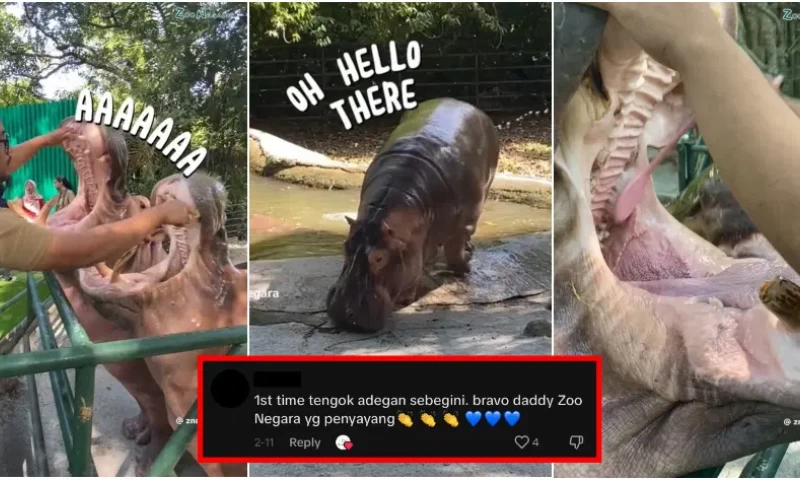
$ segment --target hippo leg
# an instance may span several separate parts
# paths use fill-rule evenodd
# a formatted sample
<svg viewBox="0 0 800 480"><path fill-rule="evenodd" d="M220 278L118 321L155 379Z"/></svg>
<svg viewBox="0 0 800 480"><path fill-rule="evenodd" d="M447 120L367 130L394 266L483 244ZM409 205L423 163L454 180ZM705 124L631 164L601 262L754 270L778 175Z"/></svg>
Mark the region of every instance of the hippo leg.
<svg viewBox="0 0 800 480"><path fill-rule="evenodd" d="M150 443L150 448L155 449L155 457L168 439L171 432L164 404L164 395L143 359L119 362L103 365L106 369L134 398L141 408L140 414L122 421L122 432L128 439L135 439L137 444L142 445ZM71 276L58 274L57 277L81 324L92 341L97 343L130 339L132 334L99 314L90 301L80 290Z"/></svg>
<svg viewBox="0 0 800 480"><path fill-rule="evenodd" d="M137 445L144 445L150 442L149 420L143 408L137 416L124 419L122 425L122 432L125 437L130 440L136 440Z"/></svg>
<svg viewBox="0 0 800 480"><path fill-rule="evenodd" d="M447 265L449 269L459 276L464 275L470 272L470 268L469 263L472 257L473 247L470 240L471 234L465 231L463 234L452 237L444 244L444 252Z"/></svg>

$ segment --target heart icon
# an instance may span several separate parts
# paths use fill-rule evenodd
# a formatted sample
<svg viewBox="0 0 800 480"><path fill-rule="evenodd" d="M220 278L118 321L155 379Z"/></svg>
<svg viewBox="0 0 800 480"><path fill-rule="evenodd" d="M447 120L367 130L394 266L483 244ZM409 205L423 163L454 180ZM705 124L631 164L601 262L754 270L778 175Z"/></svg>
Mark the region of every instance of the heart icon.
<svg viewBox="0 0 800 480"><path fill-rule="evenodd" d="M477 411L475 412L470 411L466 412L465 416L467 420L470 424L471 426L475 426L481 419L482 415L481 412Z"/></svg>
<svg viewBox="0 0 800 480"><path fill-rule="evenodd" d="M519 435L515 437L514 441L517 446L521 449L523 449L527 446L530 441L529 437L527 435L521 436L523 435Z"/></svg>
<svg viewBox="0 0 800 480"><path fill-rule="evenodd" d="M518 411L510 412L511 411L507 411L504 413L504 417L506 421L509 425L513 427L519 420L520 418L520 414Z"/></svg>
<svg viewBox="0 0 800 480"><path fill-rule="evenodd" d="M501 417L501 415L499 411L495 411L493 412L487 412L485 413L485 417L487 421L492 427L496 425L499 421Z"/></svg>
<svg viewBox="0 0 800 480"><path fill-rule="evenodd" d="M353 446L353 442L345 442L344 445L347 451L351 450Z"/></svg>

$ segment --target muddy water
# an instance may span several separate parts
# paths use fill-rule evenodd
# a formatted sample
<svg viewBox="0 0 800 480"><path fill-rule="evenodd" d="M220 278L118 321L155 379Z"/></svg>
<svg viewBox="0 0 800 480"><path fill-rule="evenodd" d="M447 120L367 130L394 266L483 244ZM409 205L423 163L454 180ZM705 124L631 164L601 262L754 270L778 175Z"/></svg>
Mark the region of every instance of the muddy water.
<svg viewBox="0 0 800 480"><path fill-rule="evenodd" d="M340 254L342 243L349 229L343 215L356 216L359 200L359 190L323 190L285 183L253 175L250 180L250 255L252 260ZM474 241L479 244L491 243L505 237L550 230L552 212L548 209L538 209L523 205L489 200L486 205L478 226Z"/></svg>

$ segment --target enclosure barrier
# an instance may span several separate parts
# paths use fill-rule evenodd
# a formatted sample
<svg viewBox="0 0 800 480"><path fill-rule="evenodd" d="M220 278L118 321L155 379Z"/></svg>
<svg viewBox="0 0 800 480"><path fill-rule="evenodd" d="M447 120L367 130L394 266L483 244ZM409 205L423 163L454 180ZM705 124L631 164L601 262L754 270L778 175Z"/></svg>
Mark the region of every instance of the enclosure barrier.
<svg viewBox="0 0 800 480"><path fill-rule="evenodd" d="M247 326L148 338L99 343L92 343L78 321L72 308L53 274L48 272L43 275L72 347L59 348L54 331L39 296L33 274L27 276L27 289L0 307L0 313L9 307L8 303L19 301L27 295L28 303L28 316L23 321L24 329L35 320L43 350L31 352L29 337L36 328L22 335L23 353L0 357L0 378L26 376L31 413L32 445L32 468L35 476L49 476L47 456L36 382L34 374L47 372L50 378L56 411L72 476L97 476L91 455L91 440L95 385L95 369L97 365L222 346L234 345L229 354L236 355L246 354ZM177 428L151 467L149 476L166 476L170 474L196 432L196 403L184 417L186 421ZM65 369L75 369L75 385L73 390Z"/></svg>
<svg viewBox="0 0 800 480"><path fill-rule="evenodd" d="M678 144L678 167L679 191L681 192L687 188L690 183L712 164L712 160L708 148L704 143L702 137L695 139L682 139Z"/></svg>

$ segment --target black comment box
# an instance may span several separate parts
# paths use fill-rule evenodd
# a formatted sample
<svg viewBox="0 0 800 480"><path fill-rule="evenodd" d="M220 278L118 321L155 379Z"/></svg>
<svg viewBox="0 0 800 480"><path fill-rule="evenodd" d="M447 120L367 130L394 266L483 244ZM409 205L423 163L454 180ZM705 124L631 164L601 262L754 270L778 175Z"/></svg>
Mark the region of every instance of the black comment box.
<svg viewBox="0 0 800 480"><path fill-rule="evenodd" d="M198 370L198 455L201 462L269 463L364 462L452 462L599 463L601 459L601 373L600 356L582 356L200 356Z"/></svg>

